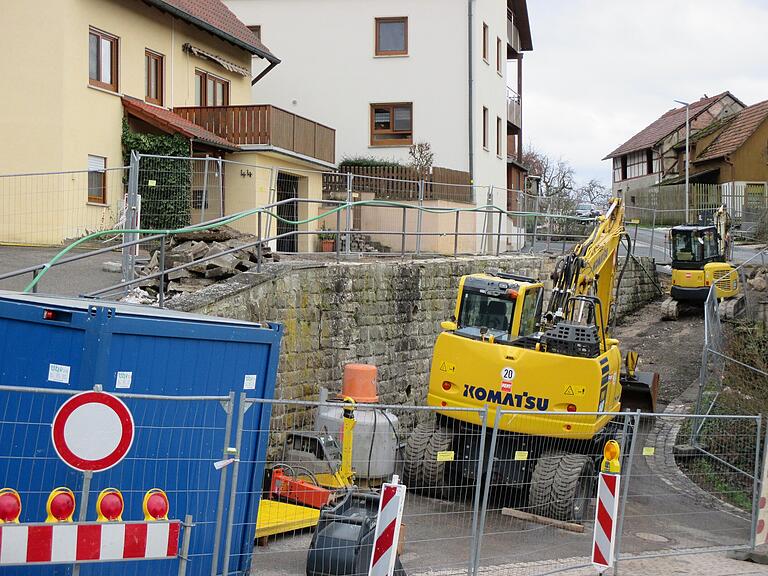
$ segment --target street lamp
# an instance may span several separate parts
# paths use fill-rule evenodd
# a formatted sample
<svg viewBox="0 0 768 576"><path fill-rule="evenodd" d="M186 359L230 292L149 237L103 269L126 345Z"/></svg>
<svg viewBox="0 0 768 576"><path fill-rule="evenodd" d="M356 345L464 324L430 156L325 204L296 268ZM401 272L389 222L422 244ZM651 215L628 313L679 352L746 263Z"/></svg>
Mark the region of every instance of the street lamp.
<svg viewBox="0 0 768 576"><path fill-rule="evenodd" d="M686 107L686 139L685 152L686 156L685 167L685 223L688 223L689 203L689 152L690 130L690 126L689 111L690 103L678 100L673 101Z"/></svg>

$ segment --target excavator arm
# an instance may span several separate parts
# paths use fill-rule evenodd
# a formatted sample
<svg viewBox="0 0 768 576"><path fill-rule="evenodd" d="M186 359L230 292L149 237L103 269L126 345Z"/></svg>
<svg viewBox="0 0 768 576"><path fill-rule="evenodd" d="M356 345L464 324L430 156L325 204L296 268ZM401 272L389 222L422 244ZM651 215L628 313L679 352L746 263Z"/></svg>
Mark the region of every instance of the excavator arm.
<svg viewBox="0 0 768 576"><path fill-rule="evenodd" d="M574 297L592 297L597 299L595 322L601 335L601 349L606 349L605 340L608 336L608 325L609 313L614 300L613 289L618 257L618 248L622 237L626 235L624 224L624 206L621 199L612 199L611 204L605 215L599 217L597 225L586 240L573 248L572 252L559 262L553 275L553 288L545 320L549 323L553 324L564 318L568 304Z"/></svg>

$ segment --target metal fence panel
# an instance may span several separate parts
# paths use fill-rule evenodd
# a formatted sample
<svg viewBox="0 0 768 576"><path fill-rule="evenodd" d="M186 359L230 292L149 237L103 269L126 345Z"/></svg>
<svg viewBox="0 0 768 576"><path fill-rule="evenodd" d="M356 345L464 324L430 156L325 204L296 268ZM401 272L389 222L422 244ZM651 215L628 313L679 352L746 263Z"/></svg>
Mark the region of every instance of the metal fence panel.
<svg viewBox="0 0 768 576"><path fill-rule="evenodd" d="M94 474L91 481L85 520L96 521L96 497L103 488L112 487L121 490L125 503L123 520L143 520L142 499L147 490L158 487L166 492L170 505L169 518L183 519L189 513L194 523L187 574L200 576L209 574L213 556L213 546L217 525L221 472L213 468L213 462L220 460L228 441L228 415L232 402L228 397L166 397L118 393L132 413L135 424L135 436L131 450L122 462L103 472ZM44 522L47 495L56 487L67 486L77 495L75 517L79 516L82 502L83 474L68 467L59 459L52 445L50 428L55 412L65 399L77 391L2 387L0 406L0 484L18 490L22 500L21 522ZM153 571L176 572L178 560L82 565L80 574L144 575ZM7 573L30 574L59 574L62 568L51 566L6 569Z"/></svg>

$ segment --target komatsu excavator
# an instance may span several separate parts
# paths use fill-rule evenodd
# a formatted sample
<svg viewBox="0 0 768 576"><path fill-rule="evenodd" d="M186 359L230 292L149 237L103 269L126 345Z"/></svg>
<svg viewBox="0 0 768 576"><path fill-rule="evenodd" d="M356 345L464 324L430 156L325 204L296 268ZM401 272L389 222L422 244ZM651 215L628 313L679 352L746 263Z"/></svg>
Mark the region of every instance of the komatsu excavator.
<svg viewBox="0 0 768 576"><path fill-rule="evenodd" d="M492 473L493 485L503 484L526 491L530 511L565 521L581 521L592 496L599 456L606 441L621 436L621 426L607 413L637 408L653 411L659 384L657 374L636 372L637 353L629 352L624 375L618 340L611 337L609 320L614 302L614 285L618 271L618 249L622 239L631 242L623 224L624 208L621 199L613 199L606 214L599 217L591 235L556 265L551 293L546 300L544 284L535 279L500 271L462 276L453 317L443 325L433 350L427 404L437 408L437 422L424 422L417 427L406 443L405 480L412 486L439 486L473 478L481 449L489 462L489 445L479 445L481 417L477 411L439 410L451 407L480 409L487 405L489 427L495 421L497 409L511 412L500 417ZM453 462L439 456L447 452L453 456Z"/></svg>
<svg viewBox="0 0 768 576"><path fill-rule="evenodd" d="M732 319L744 310L746 302L737 271L727 260L730 251L730 229L731 219L724 205L713 213L713 223L708 225L687 225L675 226L670 230L671 262L672 274L670 294L661 304L662 318L666 320L676 320L684 307L701 309L709 294L711 286L715 286L716 294L719 304L719 314L721 318Z"/></svg>

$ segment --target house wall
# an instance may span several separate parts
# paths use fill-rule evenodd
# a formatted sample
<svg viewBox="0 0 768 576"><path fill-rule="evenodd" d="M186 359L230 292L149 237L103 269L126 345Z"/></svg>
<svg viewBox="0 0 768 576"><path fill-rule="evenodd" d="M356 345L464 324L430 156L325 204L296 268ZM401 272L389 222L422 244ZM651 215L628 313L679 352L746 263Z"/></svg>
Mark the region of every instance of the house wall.
<svg viewBox="0 0 768 576"><path fill-rule="evenodd" d="M184 53L181 46L188 42L250 69L250 54L136 0L29 0L4 3L0 27L0 49L4 56L0 65L4 86L14 86L14 90L4 90L0 118L3 134L0 144L0 174L86 169L88 154L107 157L107 168L122 166L121 129L123 109L119 95L88 86L89 25L119 37L118 84L120 93L143 99L145 92L145 47L165 55L165 101L168 106L194 105L194 73L197 66L230 81L230 102L247 103L250 97L250 79L229 72L212 63ZM5 218L27 218L27 224L17 224L22 233L12 238L0 235L0 241L20 241L34 243L52 243L114 222L121 199L121 177L108 174L106 206L87 205L87 178L68 178L52 186L51 193L33 201L22 192L30 183L0 183ZM57 219L59 229L36 230L35 225L42 211ZM5 190L13 185L13 193Z"/></svg>
<svg viewBox="0 0 768 576"><path fill-rule="evenodd" d="M731 180L741 181L762 182L768 181L768 119L765 119L760 125L737 151L730 156L734 167L734 175Z"/></svg>
<svg viewBox="0 0 768 576"><path fill-rule="evenodd" d="M279 172L299 177L298 198L317 200L322 200L322 173L307 169L306 165L291 161L284 156L255 152L239 152L226 155L226 159L238 162L225 164L225 214L230 215L260 207L276 202L275 191L270 188L274 185L273 170L275 175ZM252 215L241 219L231 224L234 228L254 235L258 234L258 216ZM315 218L320 212L320 203L299 203L298 219L303 220ZM316 249L317 240L315 235L304 234L298 237L298 248L300 252L308 252ZM277 233L276 220L263 214L262 219L262 237L271 237ZM312 231L319 229L319 222L314 221L299 226L298 231Z"/></svg>

